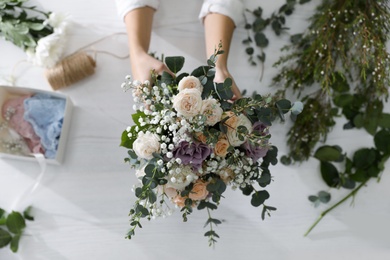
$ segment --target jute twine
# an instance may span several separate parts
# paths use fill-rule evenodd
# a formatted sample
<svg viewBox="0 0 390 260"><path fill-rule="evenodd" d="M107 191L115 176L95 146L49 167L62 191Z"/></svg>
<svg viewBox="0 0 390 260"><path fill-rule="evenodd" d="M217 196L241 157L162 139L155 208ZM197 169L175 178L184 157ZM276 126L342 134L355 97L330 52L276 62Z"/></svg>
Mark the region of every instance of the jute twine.
<svg viewBox="0 0 390 260"><path fill-rule="evenodd" d="M95 72L96 63L94 59L90 56L84 52L78 52L66 57L58 63L52 68L45 70L45 75L49 83L54 90L57 90L71 85L81 80L94 74Z"/></svg>
<svg viewBox="0 0 390 260"><path fill-rule="evenodd" d="M66 57L59 62L53 67L45 70L45 76L53 89L56 90L69 86L90 76L95 73L96 62L94 58L87 54L87 52L91 52L95 54L100 53L104 53L119 59L125 59L129 57L129 55L123 56L119 56L113 53L106 51L86 50L90 47L98 43L103 41L108 38L118 35L127 35L124 33L115 33L97 40L81 48L77 51L70 55Z"/></svg>

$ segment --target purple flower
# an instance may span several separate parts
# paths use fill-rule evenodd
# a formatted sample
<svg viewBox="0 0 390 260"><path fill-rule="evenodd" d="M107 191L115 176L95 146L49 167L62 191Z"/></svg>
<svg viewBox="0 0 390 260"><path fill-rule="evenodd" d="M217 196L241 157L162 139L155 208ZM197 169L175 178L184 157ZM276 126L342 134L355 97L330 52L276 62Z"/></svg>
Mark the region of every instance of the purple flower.
<svg viewBox="0 0 390 260"><path fill-rule="evenodd" d="M253 124L253 131L256 131L262 133L263 136L268 135L268 133L267 124L266 126L263 122L259 121L258 121Z"/></svg>
<svg viewBox="0 0 390 260"><path fill-rule="evenodd" d="M247 141L242 145L244 149L247 156L251 158L255 161L263 157L267 154L269 147L265 145L269 142L267 140L263 140L262 145L256 145ZM257 131L258 132L263 136L265 136L269 134L268 130L267 125L266 125L260 121L253 123L253 131Z"/></svg>
<svg viewBox="0 0 390 260"><path fill-rule="evenodd" d="M245 150L246 156L247 156L251 158L255 161L256 161L263 157L267 154L269 148L266 146L257 146L246 141L242 146Z"/></svg>
<svg viewBox="0 0 390 260"><path fill-rule="evenodd" d="M178 144L180 145L173 150L173 154L175 158L180 158L182 162L183 165L192 165L195 169L199 169L201 166L203 161L210 155L211 151L211 150L208 145L201 143L190 143L186 141L183 141Z"/></svg>

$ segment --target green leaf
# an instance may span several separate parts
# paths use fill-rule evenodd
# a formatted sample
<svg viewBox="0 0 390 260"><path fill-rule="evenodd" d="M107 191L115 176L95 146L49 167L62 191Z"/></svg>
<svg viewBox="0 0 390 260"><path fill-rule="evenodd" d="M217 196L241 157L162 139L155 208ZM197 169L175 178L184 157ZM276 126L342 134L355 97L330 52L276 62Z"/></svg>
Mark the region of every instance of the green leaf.
<svg viewBox="0 0 390 260"><path fill-rule="evenodd" d="M289 157L285 155L283 155L280 160L283 165L287 166L291 165L292 161L293 160Z"/></svg>
<svg viewBox="0 0 390 260"><path fill-rule="evenodd" d="M26 208L23 213L23 217L27 220L32 221L34 220L34 218L31 214L32 207L30 206Z"/></svg>
<svg viewBox="0 0 390 260"><path fill-rule="evenodd" d="M339 173L336 167L331 163L325 161L321 161L320 166L321 175L326 184L330 187L337 187L337 186L339 183L340 182Z"/></svg>
<svg viewBox="0 0 390 260"><path fill-rule="evenodd" d="M19 243L21 236L20 234L16 234L16 235L12 237L11 243L10 245L11 251L15 253L17 252L19 247Z"/></svg>
<svg viewBox="0 0 390 260"><path fill-rule="evenodd" d="M145 168L144 171L146 175L147 176L152 177L156 168L156 166L152 164L148 164Z"/></svg>
<svg viewBox="0 0 390 260"><path fill-rule="evenodd" d="M390 154L390 131L388 130L380 130L374 137L374 141L376 148L386 154Z"/></svg>
<svg viewBox="0 0 390 260"><path fill-rule="evenodd" d="M291 43L295 45L299 44L302 39L303 34L294 34L296 35L292 35L290 38Z"/></svg>
<svg viewBox="0 0 390 260"><path fill-rule="evenodd" d="M251 205L255 207L257 207L263 204L267 198L268 199L270 197L269 193L265 190L261 190L263 191L256 191L256 192L252 194Z"/></svg>
<svg viewBox="0 0 390 260"><path fill-rule="evenodd" d="M221 99L228 100L230 100L233 96L233 92L231 88L232 84L232 79L230 78L226 78L224 82L225 83L216 83L216 90Z"/></svg>
<svg viewBox="0 0 390 260"><path fill-rule="evenodd" d="M318 199L323 203L327 203L329 202L331 198L331 194L325 191L320 191L318 194Z"/></svg>
<svg viewBox="0 0 390 260"><path fill-rule="evenodd" d="M324 145L326 146L319 147L316 151L314 155L315 158L321 161L333 161L337 162L343 159L343 155L341 151L334 146Z"/></svg>
<svg viewBox="0 0 390 260"><path fill-rule="evenodd" d="M282 100L278 100L275 104L278 109L282 114L287 114L285 113L289 112L292 106L291 102L289 100L285 99L280 99Z"/></svg>
<svg viewBox="0 0 390 260"><path fill-rule="evenodd" d="M319 199L318 197L314 195L311 195L308 197L309 201L310 201L314 203Z"/></svg>
<svg viewBox="0 0 390 260"><path fill-rule="evenodd" d="M181 56L176 56L174 57L167 57L165 58L165 62L168 68L175 74L181 70L184 64L185 60L185 58Z"/></svg>
<svg viewBox="0 0 390 260"><path fill-rule="evenodd" d="M265 35L264 33L259 32L255 34L254 38L257 46L263 48L268 46L269 42L269 41Z"/></svg>
<svg viewBox="0 0 390 260"><path fill-rule="evenodd" d="M43 23L28 23L28 26L31 30L38 31L42 30L45 26Z"/></svg>
<svg viewBox="0 0 390 260"><path fill-rule="evenodd" d="M368 169L376 160L376 152L374 149L370 148L364 148L355 152L353 156L353 160L352 160L355 167L359 169Z"/></svg>
<svg viewBox="0 0 390 260"><path fill-rule="evenodd" d="M0 248L7 246L10 242L11 242L12 238L11 234L5 230L1 228L0 229Z"/></svg>
<svg viewBox="0 0 390 260"><path fill-rule="evenodd" d="M379 117L378 122L378 126L383 128L387 128L390 129L390 114L386 113L382 113Z"/></svg>
<svg viewBox="0 0 390 260"><path fill-rule="evenodd" d="M26 226L25 220L22 215L18 212L12 211L7 217L6 225L9 231L15 234L20 234L22 231Z"/></svg>
<svg viewBox="0 0 390 260"><path fill-rule="evenodd" d="M335 74L334 83L331 85L332 89L336 91L342 93L340 92L345 92L349 91L349 85L347 81L344 76L340 73L336 72Z"/></svg>
<svg viewBox="0 0 390 260"><path fill-rule="evenodd" d="M248 55L252 55L254 52L254 48L252 47L247 47L245 50Z"/></svg>

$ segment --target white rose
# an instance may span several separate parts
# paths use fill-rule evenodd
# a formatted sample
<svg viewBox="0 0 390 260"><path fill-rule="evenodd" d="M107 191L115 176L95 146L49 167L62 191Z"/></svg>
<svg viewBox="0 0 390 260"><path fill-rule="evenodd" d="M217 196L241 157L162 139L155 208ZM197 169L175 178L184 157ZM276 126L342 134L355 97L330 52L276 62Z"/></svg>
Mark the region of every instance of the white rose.
<svg viewBox="0 0 390 260"><path fill-rule="evenodd" d="M54 33L49 35L38 40L37 45L35 51L35 56L30 58L33 58L32 62L36 65L47 68L55 67L54 66L61 58L64 48L64 40L62 34Z"/></svg>
<svg viewBox="0 0 390 260"><path fill-rule="evenodd" d="M167 188L173 188L180 191L184 190L186 186L187 186L192 182L199 178L198 177L193 171L191 167L192 166L186 165L188 166L179 166L175 168L171 168L173 169L172 173L171 173L167 176L168 182L166 185ZM180 168L180 172L175 171L178 168Z"/></svg>
<svg viewBox="0 0 390 260"><path fill-rule="evenodd" d="M161 151L160 150L160 146L159 139L157 135L149 132L145 133L139 133L139 134L136 140L134 141L133 145L133 149L136 154L139 158L148 159L152 159L153 157L153 153Z"/></svg>
<svg viewBox="0 0 390 260"><path fill-rule="evenodd" d="M240 140L237 133L237 130L239 126L243 126L247 128L248 133L251 133L253 129L252 124L248 118L245 115L241 114L237 116L237 120L234 120L234 125L230 125L227 129L227 137L230 144L231 145L235 147L239 146L245 142L246 138L244 136L244 140Z"/></svg>
<svg viewBox="0 0 390 260"><path fill-rule="evenodd" d="M205 115L207 117L206 122L206 124L212 126L214 125L221 120L223 112L222 108L221 108L219 103L214 99L207 99L203 101L201 110L201 114Z"/></svg>
<svg viewBox="0 0 390 260"><path fill-rule="evenodd" d="M193 117L199 114L202 106L202 102L201 93L199 90L195 89L183 89L185 90L179 92L173 99L173 105L174 109L184 117L187 118Z"/></svg>
<svg viewBox="0 0 390 260"><path fill-rule="evenodd" d="M191 76L186 76L181 79L178 85L178 90L181 91L185 89L190 89L194 88L199 90L202 94L203 88L203 87L201 83L197 77Z"/></svg>

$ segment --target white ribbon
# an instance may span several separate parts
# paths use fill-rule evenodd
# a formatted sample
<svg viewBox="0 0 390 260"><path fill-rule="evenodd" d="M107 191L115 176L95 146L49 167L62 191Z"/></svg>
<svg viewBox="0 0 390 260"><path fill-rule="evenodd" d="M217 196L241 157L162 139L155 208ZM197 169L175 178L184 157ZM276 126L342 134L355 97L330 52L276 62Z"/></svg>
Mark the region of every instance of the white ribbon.
<svg viewBox="0 0 390 260"><path fill-rule="evenodd" d="M37 189L41 183L46 171L46 167L47 165L46 160L43 154L32 154L36 159L39 164L40 168L40 172L34 183L19 196L15 201L11 207L11 210L16 210L19 205L19 204L24 203L28 204L28 200L31 199L31 198L33 194ZM25 207L26 209L28 205L25 205L23 209L23 211Z"/></svg>

